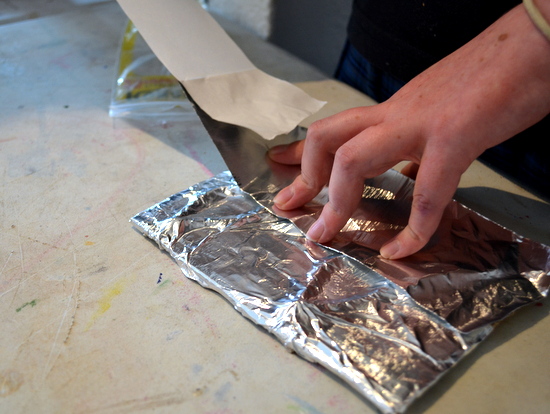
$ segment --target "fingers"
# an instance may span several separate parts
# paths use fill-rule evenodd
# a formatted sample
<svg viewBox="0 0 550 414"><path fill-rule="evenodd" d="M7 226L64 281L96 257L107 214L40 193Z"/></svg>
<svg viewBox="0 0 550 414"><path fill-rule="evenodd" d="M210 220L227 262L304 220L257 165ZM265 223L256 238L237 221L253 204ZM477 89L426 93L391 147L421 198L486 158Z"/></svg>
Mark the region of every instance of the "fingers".
<svg viewBox="0 0 550 414"><path fill-rule="evenodd" d="M396 237L381 248L380 255L389 259L398 259L408 256L417 252L425 246L437 229L444 211L451 200L456 189L463 171L445 162L445 157L440 156L433 160L428 157L424 158L419 168L414 189L412 207L408 224Z"/></svg>
<svg viewBox="0 0 550 414"><path fill-rule="evenodd" d="M301 163L302 167L301 173L290 186L282 190L274 200L276 206L283 210L293 209L299 207L312 200L328 182L330 177L334 160L334 155L339 148L349 140L361 132L376 123L376 111L372 108L355 108L316 122L310 126L303 146L290 147L283 149L271 150L275 153L269 155L273 159L279 159L285 162L295 162L300 152L302 153Z"/></svg>
<svg viewBox="0 0 550 414"><path fill-rule="evenodd" d="M419 166L419 164L412 162L410 162L402 168L401 171L402 174L414 180L415 180L418 172Z"/></svg>
<svg viewBox="0 0 550 414"><path fill-rule="evenodd" d="M370 112L360 107L317 122L311 126L305 141L271 149L269 155L272 160L286 164L301 164L302 172L291 185L281 191L275 199L275 206L283 211L300 207L314 198L325 185L329 183L329 200L323 209L319 218L308 231L307 238L324 244L334 238L354 212L361 198L365 179L382 173L404 159L416 160L404 168L403 173L416 177L412 206L408 224L395 238L381 248L380 255L390 259L398 259L412 254L424 247L436 230L446 207L451 200L461 175L467 167L469 156L459 156L443 145L426 145L421 133L382 125L378 126L375 111Z"/></svg>
<svg viewBox="0 0 550 414"><path fill-rule="evenodd" d="M274 161L282 164L291 165L297 165L301 163L301 161L305 140L301 140L287 145L282 145L276 146L272 148L268 151L268 155L270 159Z"/></svg>
<svg viewBox="0 0 550 414"><path fill-rule="evenodd" d="M304 179L304 175L300 174L294 181L293 183L279 192L274 199L275 208L276 207L281 210L292 210L302 206L313 199L320 191L323 185L318 186Z"/></svg>
<svg viewBox="0 0 550 414"><path fill-rule="evenodd" d="M325 243L331 240L340 230L345 224L356 208L360 200L363 188L364 179L358 167L358 163L360 163L360 157L355 149L356 138L343 146L337 151L332 174L330 178L329 187L329 201L324 207L320 216L308 231L307 236L310 240L321 243Z"/></svg>
<svg viewBox="0 0 550 414"><path fill-rule="evenodd" d="M376 176L390 168L396 163L395 155L400 153L395 150L395 142L387 132L376 127L372 127L341 146L336 153L329 185L329 199L316 223L310 229L307 235L309 239L321 243L328 242L338 233L355 211L361 199L365 179Z"/></svg>

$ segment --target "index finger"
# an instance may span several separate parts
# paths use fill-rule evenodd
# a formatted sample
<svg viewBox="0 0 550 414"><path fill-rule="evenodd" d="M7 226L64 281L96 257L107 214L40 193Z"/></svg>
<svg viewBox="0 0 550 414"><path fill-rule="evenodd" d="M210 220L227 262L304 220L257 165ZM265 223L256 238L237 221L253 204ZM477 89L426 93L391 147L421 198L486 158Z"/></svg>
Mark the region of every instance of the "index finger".
<svg viewBox="0 0 550 414"><path fill-rule="evenodd" d="M308 232L308 236L311 240L323 243L330 241L342 228L353 214L359 204L364 188L364 180L378 175L393 167L397 162L401 161L407 147L402 144L399 149L397 143L399 134L393 129L380 126L375 126L365 130L338 149L329 183L329 199L317 221Z"/></svg>
<svg viewBox="0 0 550 414"><path fill-rule="evenodd" d="M344 144L362 131L378 122L379 112L376 107L363 107L351 109L313 123L308 130L303 149L301 173L290 186L283 190L278 198L280 202L278 207L287 210L299 207L312 200L328 182L331 173L336 151Z"/></svg>

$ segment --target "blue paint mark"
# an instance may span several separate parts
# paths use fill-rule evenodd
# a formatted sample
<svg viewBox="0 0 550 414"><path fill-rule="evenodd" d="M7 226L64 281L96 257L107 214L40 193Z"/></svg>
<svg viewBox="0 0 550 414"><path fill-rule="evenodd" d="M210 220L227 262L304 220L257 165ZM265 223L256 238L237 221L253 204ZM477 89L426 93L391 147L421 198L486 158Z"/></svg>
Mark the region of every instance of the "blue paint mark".
<svg viewBox="0 0 550 414"><path fill-rule="evenodd" d="M300 412L307 414L324 414L319 410L308 402L303 400L298 397L290 395L287 395L287 397L299 405Z"/></svg>
<svg viewBox="0 0 550 414"><path fill-rule="evenodd" d="M39 49L49 49L63 45L64 45L68 42L66 40L62 39L55 39L55 40L45 43L41 44L36 48Z"/></svg>
<svg viewBox="0 0 550 414"><path fill-rule="evenodd" d="M191 368L193 373L196 374L200 373L203 369L203 366L199 364L193 364Z"/></svg>
<svg viewBox="0 0 550 414"><path fill-rule="evenodd" d="M225 382L215 393L215 398L219 401L223 401L232 387L232 384L229 382Z"/></svg>
<svg viewBox="0 0 550 414"><path fill-rule="evenodd" d="M173 340L174 339L180 335L180 334L184 332L181 330L178 330L171 332L167 335L166 340L169 341Z"/></svg>

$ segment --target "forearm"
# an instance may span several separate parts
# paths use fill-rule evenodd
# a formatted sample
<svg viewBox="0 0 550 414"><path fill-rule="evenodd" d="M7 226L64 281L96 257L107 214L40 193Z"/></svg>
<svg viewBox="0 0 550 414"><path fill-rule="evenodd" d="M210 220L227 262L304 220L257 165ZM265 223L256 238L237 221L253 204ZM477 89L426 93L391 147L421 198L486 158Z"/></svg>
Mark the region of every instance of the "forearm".
<svg viewBox="0 0 550 414"><path fill-rule="evenodd" d="M415 78L391 99L401 106L403 97L425 108L430 107L432 119L427 125L433 129L425 133L452 136L462 139L466 136L473 138L471 143L476 149L477 155L487 148L495 145L511 137L540 120L550 111L550 43L535 26L522 4L505 15L473 40ZM424 102L427 89L431 90L430 96L435 102ZM550 0L544 0L545 5L550 5Z"/></svg>
<svg viewBox="0 0 550 414"><path fill-rule="evenodd" d="M496 23L493 34L498 35L497 39L507 36L511 40L508 45L504 39L501 52L493 69L499 71L503 77L505 98L513 99L513 102L502 102L502 107L506 112L507 106L518 111L515 123L520 118L518 129L522 130L539 120L550 112L550 40L534 23L524 5L520 5ZM548 22L550 15L550 0L533 0L544 17Z"/></svg>
<svg viewBox="0 0 550 414"><path fill-rule="evenodd" d="M281 191L275 200L276 207L284 210L296 208L311 200L327 182L329 186L329 200L317 222L307 233L314 241L327 242L340 230L359 203L364 180L379 174L403 160L411 161L419 165L408 226L394 240L381 248L381 255L390 258L400 258L414 253L424 246L437 228L443 211L453 195L461 175L483 151L508 139L540 120L550 112L550 42L534 24L522 4L509 12L471 41L414 78L388 100L378 105L349 110L317 122L310 127L305 141L271 155L274 160L286 163L299 162L301 153L302 173L292 185ZM545 17L550 13L550 0L535 0Z"/></svg>

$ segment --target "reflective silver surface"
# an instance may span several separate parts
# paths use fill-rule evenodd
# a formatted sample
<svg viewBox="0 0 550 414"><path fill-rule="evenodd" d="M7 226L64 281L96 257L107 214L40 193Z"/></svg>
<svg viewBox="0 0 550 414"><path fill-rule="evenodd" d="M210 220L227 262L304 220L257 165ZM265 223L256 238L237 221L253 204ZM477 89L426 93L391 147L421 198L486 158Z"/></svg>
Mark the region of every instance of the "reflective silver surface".
<svg viewBox="0 0 550 414"><path fill-rule="evenodd" d="M322 195L307 207L285 219L271 212L273 195L294 175L292 171L279 171L266 168L253 178L252 170L240 176L241 189L230 173L221 174L162 201L132 218L134 224L176 260L186 276L221 294L241 313L276 336L285 346L304 358L322 365L342 378L383 413L401 412L492 330L492 323L503 318L519 306L538 300L547 295L550 281L549 248L520 237L456 203L449 207L438 231L426 249L406 260L388 261L377 256L380 245L406 224L413 184L394 170L367 182L362 205L330 247L308 242L304 234L323 204ZM242 157L239 166L247 163Z"/></svg>
<svg viewBox="0 0 550 414"><path fill-rule="evenodd" d="M366 181L361 204L344 228L329 246L358 260L407 290L416 301L445 318L461 329L470 330L478 326L496 321L516 308L539 298L541 292L547 292L550 285L550 248L528 240L486 219L457 202L453 202L446 210L437 231L422 251L408 258L397 261L388 261L378 255L379 248L407 225L413 191L413 181L391 169L381 176ZM240 187L268 209L273 210L273 199L280 189L291 183L300 172L299 167L282 165L272 162L266 156L267 148L305 137L305 129L298 128L291 134L267 141L248 129L218 122L195 105L196 111ZM292 220L305 233L316 219L327 198L326 194L322 194L306 207L292 212L273 211ZM493 298L490 311L479 309L489 295Z"/></svg>

